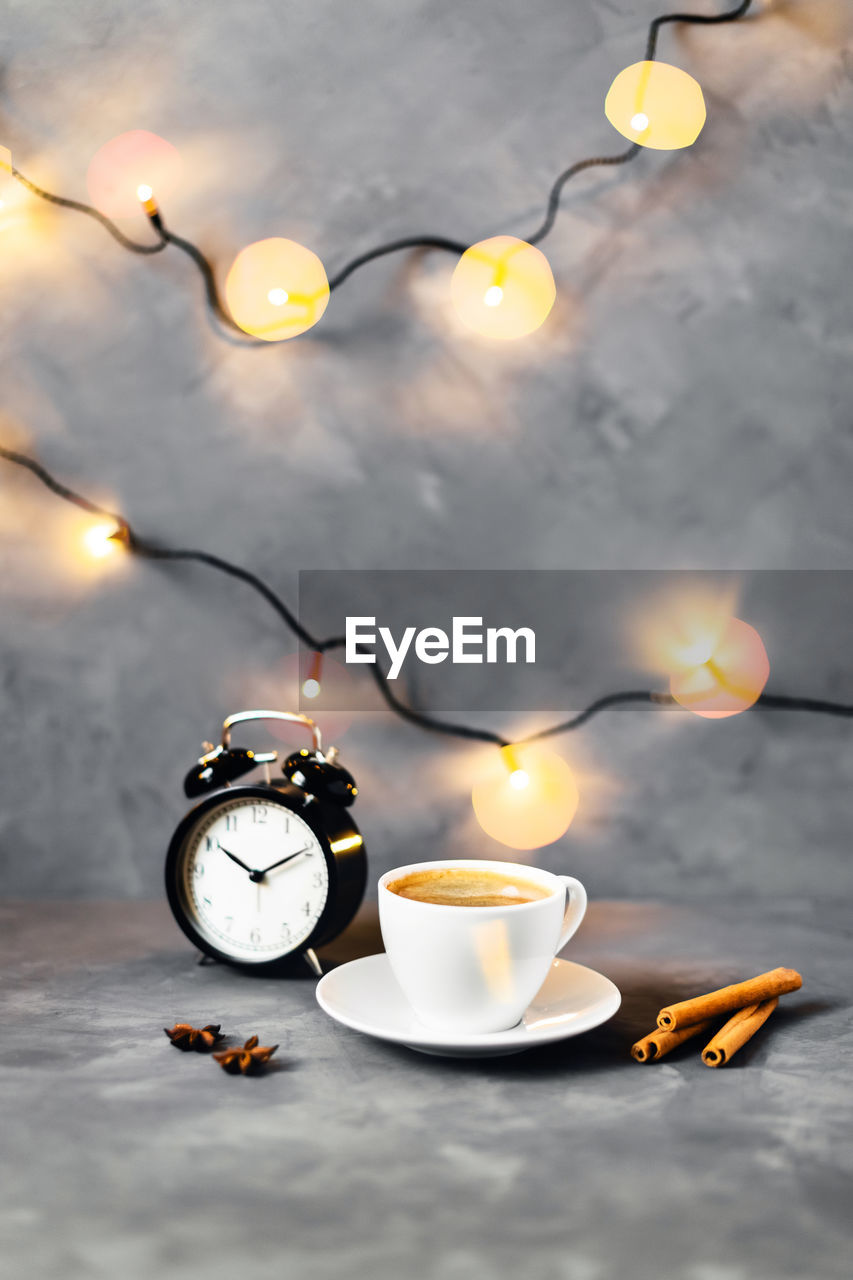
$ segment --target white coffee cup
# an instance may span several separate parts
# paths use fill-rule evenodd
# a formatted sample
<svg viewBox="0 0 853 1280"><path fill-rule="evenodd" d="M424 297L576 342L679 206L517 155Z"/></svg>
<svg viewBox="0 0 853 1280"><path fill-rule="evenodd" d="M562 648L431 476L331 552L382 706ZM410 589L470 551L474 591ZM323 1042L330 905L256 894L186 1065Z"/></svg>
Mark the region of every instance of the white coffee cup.
<svg viewBox="0 0 853 1280"><path fill-rule="evenodd" d="M450 860L412 864L394 869L381 877L378 884L380 926L392 973L421 1023L433 1029L449 1032L485 1033L508 1029L518 1023L544 981L555 956L578 929L586 911L587 895L579 880L524 865L498 861ZM517 904L472 907L424 902L392 892L387 886L415 872L454 868L491 872L530 882L548 891L546 897Z"/></svg>

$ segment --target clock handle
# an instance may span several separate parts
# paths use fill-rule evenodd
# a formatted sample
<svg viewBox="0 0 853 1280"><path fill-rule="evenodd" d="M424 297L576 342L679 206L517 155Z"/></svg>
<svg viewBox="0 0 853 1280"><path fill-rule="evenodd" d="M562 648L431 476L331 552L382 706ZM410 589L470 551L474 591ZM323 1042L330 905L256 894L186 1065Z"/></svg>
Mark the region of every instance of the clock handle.
<svg viewBox="0 0 853 1280"><path fill-rule="evenodd" d="M222 746L227 749L230 744L231 730L234 725L251 721L264 720L275 720L299 723L308 727L312 735L312 745L315 752L322 752L321 731L313 720L303 714L268 710L252 710L235 713L226 718L223 725Z"/></svg>

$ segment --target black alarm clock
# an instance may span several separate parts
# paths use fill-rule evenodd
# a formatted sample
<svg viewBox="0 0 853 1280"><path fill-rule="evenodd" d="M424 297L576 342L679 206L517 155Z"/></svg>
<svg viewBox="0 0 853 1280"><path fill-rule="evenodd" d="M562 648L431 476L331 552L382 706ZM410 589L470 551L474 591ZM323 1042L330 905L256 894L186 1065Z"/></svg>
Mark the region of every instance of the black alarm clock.
<svg viewBox="0 0 853 1280"><path fill-rule="evenodd" d="M179 823L168 849L165 869L166 891L172 911L183 932L208 957L255 972L284 971L295 956L302 955L318 976L322 971L313 949L337 936L352 919L362 899L366 878L366 854L363 839L349 812L358 791L351 774L339 764L335 747L323 753L319 728L308 717L295 713L261 710L236 713L224 721L221 745L202 744L206 750L183 782L186 796L201 800ZM278 760L278 751L256 752L230 745L234 725L255 720L282 720L304 724L312 734L312 746L289 754L282 764L282 778L271 778L270 765ZM242 784L237 780L263 765L267 774L261 782Z"/></svg>

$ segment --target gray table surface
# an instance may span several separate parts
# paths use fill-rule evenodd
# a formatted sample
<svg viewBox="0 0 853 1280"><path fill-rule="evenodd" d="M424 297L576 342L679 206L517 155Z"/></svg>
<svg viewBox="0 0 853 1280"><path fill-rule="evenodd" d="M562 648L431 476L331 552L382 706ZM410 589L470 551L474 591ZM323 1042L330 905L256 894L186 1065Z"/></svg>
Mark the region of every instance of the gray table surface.
<svg viewBox="0 0 853 1280"><path fill-rule="evenodd" d="M366 1038L333 1023L316 1007L312 978L257 980L220 966L201 967L161 903L8 903L0 908L0 980L3 992L0 1080L4 1187L0 1204L0 1247L10 1275L88 1277L286 1275L450 1278L519 1274L575 1280L662 1276L698 1280L848 1277L851 1135L848 914L789 903L691 908L607 901L595 904L568 954L607 973L623 990L623 1007L610 1023L583 1037L514 1057L475 1062L429 1058ZM800 967L806 981L727 1070L707 1070L690 1044L661 1064L640 1067L627 1056L632 1040L652 1027L660 1004L779 964ZM229 1077L205 1057L173 1051L160 1028L184 1018L282 1043L275 1068L262 1078ZM367 905L349 932L324 953L330 964L380 949L374 905Z"/></svg>

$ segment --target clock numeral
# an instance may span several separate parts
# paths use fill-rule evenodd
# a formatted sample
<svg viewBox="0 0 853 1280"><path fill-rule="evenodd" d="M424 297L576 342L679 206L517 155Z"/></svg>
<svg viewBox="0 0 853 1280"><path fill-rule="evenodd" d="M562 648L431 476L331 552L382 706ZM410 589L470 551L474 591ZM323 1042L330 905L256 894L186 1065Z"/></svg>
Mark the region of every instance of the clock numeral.
<svg viewBox="0 0 853 1280"><path fill-rule="evenodd" d="M254 824L266 824L267 820L267 806L261 805L253 806L252 812Z"/></svg>
<svg viewBox="0 0 853 1280"><path fill-rule="evenodd" d="M282 941L289 942L292 936L290 926L286 923L282 923L280 930L280 936Z"/></svg>
<svg viewBox="0 0 853 1280"><path fill-rule="evenodd" d="M211 852L214 847L212 838L209 834L205 839L205 848L207 852Z"/></svg>
<svg viewBox="0 0 853 1280"><path fill-rule="evenodd" d="M225 814L225 826L226 832L231 831L236 831L237 827L237 814Z"/></svg>
<svg viewBox="0 0 853 1280"><path fill-rule="evenodd" d="M225 916L225 932L230 934L233 924L233 916Z"/></svg>
<svg viewBox="0 0 853 1280"><path fill-rule="evenodd" d="M303 906L302 910L307 917L311 915L311 911L312 909L310 901L306 901Z"/></svg>
<svg viewBox="0 0 853 1280"><path fill-rule="evenodd" d="M256 945L261 942L261 932L257 929L253 929L250 933L250 942Z"/></svg>
<svg viewBox="0 0 853 1280"><path fill-rule="evenodd" d="M205 865L202 863L194 863L192 870L193 874L197 879L201 879L205 872Z"/></svg>
<svg viewBox="0 0 853 1280"><path fill-rule="evenodd" d="M312 887L317 888L323 887L324 879L321 871L313 872L312 881Z"/></svg>

